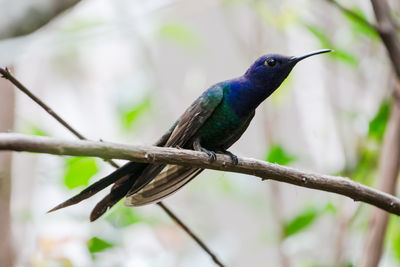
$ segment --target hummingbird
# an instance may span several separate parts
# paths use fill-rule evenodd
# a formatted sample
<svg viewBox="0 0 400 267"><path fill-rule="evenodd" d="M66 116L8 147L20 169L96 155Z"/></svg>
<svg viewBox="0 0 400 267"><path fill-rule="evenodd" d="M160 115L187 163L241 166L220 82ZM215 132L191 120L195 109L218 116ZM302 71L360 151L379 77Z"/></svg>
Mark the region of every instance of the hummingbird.
<svg viewBox="0 0 400 267"><path fill-rule="evenodd" d="M254 116L256 108L278 88L290 73L296 64L306 58L316 55L331 52L329 48L298 56L287 56L276 54L269 54L258 57L242 76L214 84L200 95L186 110L170 128L154 145L164 147L175 147L200 151L208 154L210 161L215 161L217 152L230 155L233 164L238 164L238 157L228 150L245 132ZM91 221L96 220L121 199L126 196L125 205L130 206L141 206L159 201L180 189L204 170L200 168L194 168L175 165L129 162L107 176L94 183L76 195L50 210L50 212L76 204L92 196L112 184L110 192L93 209L90 216Z"/></svg>

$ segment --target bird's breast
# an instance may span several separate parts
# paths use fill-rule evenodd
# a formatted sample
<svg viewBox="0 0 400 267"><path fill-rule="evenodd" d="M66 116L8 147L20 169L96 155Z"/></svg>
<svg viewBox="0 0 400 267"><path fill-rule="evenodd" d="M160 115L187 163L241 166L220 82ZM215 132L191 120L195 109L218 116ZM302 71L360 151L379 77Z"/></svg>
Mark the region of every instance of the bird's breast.
<svg viewBox="0 0 400 267"><path fill-rule="evenodd" d="M237 135L246 119L238 116L230 105L226 101L222 101L222 102L200 128L194 137L200 137L202 146L208 149L213 150L225 148L225 145L232 140L232 136Z"/></svg>

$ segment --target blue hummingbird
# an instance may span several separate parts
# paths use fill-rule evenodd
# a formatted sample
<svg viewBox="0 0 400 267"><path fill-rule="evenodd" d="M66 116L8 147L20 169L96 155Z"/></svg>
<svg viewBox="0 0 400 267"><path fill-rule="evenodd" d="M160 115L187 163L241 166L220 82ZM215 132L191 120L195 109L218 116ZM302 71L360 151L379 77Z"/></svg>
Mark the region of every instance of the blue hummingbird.
<svg viewBox="0 0 400 267"><path fill-rule="evenodd" d="M297 63L308 57L332 51L327 48L298 57L270 54L259 57L247 70L242 76L213 85L199 96L170 128L154 145L166 147L177 147L199 151L207 153L211 161L216 160L216 152L227 154L231 157L233 164L238 164L238 157L226 150L241 137L248 127L255 114L256 108L281 85ZM130 206L139 206L157 202L181 188L199 174L204 169L173 165L129 162L112 173L96 182L77 195L58 205L49 212L76 204L112 184L111 191L94 207L89 219L93 222L121 199L126 196L125 205Z"/></svg>

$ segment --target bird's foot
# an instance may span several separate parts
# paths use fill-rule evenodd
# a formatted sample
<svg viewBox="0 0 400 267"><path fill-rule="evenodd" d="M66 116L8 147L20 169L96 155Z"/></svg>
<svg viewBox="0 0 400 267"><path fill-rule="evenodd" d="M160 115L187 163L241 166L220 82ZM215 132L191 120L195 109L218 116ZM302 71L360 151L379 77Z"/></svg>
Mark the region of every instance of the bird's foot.
<svg viewBox="0 0 400 267"><path fill-rule="evenodd" d="M207 153L209 157L209 161L212 162L214 162L216 159L216 153L212 151L206 149L202 147L203 148L200 148L201 151Z"/></svg>
<svg viewBox="0 0 400 267"><path fill-rule="evenodd" d="M222 150L224 151L221 151L223 155L224 154L229 155L231 158L233 165L237 165L238 163L238 157L231 152L226 150Z"/></svg>
<svg viewBox="0 0 400 267"><path fill-rule="evenodd" d="M193 143L193 146L194 150L203 152L208 154L210 163L211 162L214 162L216 159L216 153L212 151L208 150L205 148L201 146L200 142L200 138L196 138Z"/></svg>

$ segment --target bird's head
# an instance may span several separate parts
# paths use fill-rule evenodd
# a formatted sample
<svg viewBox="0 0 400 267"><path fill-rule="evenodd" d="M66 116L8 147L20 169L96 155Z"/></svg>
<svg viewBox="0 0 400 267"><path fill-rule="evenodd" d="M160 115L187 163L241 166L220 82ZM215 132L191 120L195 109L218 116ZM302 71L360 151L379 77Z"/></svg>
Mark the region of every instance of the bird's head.
<svg viewBox="0 0 400 267"><path fill-rule="evenodd" d="M287 56L275 54L270 54L262 56L255 61L245 73L245 77L260 86L272 92L277 89L289 74L295 65L300 61L311 56L324 53L330 52L333 50L325 49L323 50L315 51L302 56L294 57L296 56Z"/></svg>

